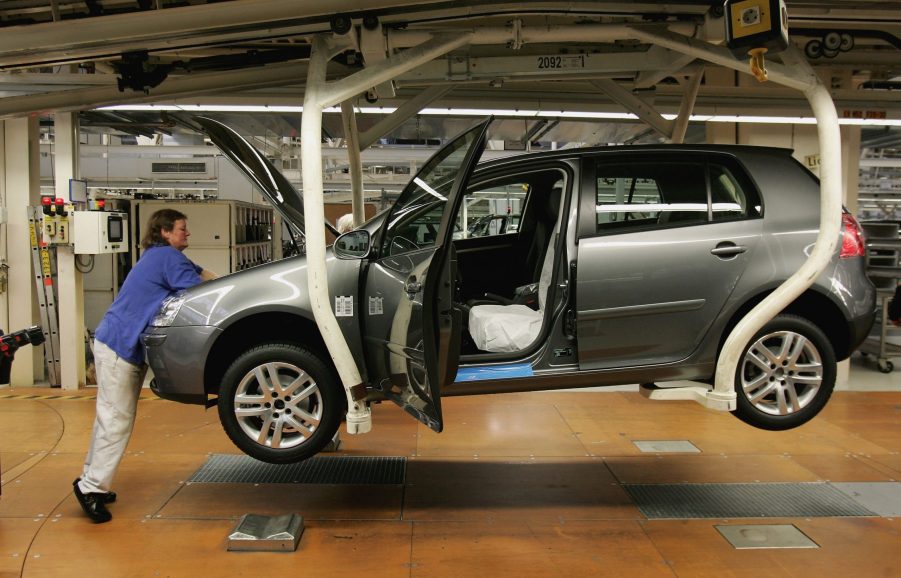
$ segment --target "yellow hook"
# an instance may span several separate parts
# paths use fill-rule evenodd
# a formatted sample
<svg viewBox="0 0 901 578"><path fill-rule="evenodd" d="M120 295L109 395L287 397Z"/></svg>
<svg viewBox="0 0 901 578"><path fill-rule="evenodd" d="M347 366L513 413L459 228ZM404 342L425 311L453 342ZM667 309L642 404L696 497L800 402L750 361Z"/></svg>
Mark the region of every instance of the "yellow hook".
<svg viewBox="0 0 901 578"><path fill-rule="evenodd" d="M769 50L766 48L754 48L749 51L750 59L749 63L750 67L750 73L760 82L765 82L768 80L765 65L765 54Z"/></svg>

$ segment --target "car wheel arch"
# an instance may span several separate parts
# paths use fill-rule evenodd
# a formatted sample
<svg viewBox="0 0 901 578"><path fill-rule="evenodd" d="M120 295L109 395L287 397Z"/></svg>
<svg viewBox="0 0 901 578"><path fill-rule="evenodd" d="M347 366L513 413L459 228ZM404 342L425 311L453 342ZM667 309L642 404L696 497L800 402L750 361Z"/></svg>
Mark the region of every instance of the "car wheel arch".
<svg viewBox="0 0 901 578"><path fill-rule="evenodd" d="M248 315L232 322L222 330L208 353L204 370L204 391L210 395L218 395L221 379L233 361L244 351L264 343L275 342L292 343L315 352L327 352L324 341L314 320L290 311L267 311ZM330 356L324 354L323 358L332 364Z"/></svg>
<svg viewBox="0 0 901 578"><path fill-rule="evenodd" d="M847 322L838 305L828 296L812 287L804 292L782 311L782 313L798 316L808 320L817 326L825 335L831 344L837 360L842 361L850 355L850 342L847 327ZM717 359L727 337L742 318L775 289L770 289L759 293L747 299L733 314L729 320L721 336L717 351Z"/></svg>

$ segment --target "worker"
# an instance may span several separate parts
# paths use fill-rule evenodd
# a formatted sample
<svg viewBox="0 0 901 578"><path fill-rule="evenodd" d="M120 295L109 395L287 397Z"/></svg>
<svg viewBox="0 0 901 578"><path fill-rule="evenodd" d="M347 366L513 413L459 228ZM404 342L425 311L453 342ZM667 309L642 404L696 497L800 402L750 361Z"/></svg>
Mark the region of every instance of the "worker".
<svg viewBox="0 0 901 578"><path fill-rule="evenodd" d="M180 212L172 209L163 209L151 214L141 245L145 251L127 276L116 298L97 327L93 346L98 387L95 418L92 437L81 476L73 482L75 496L88 517L96 523L108 522L112 517L106 505L116 501L116 494L111 491L111 485L134 426L137 403L146 372L145 353L140 337L146 327L157 313L163 300L178 291L215 278L214 274L191 262L182 252L188 247L187 217Z"/></svg>
<svg viewBox="0 0 901 578"><path fill-rule="evenodd" d="M336 228L340 234L348 232L354 229L354 222L353 215L350 213L342 215L337 221L336 224Z"/></svg>

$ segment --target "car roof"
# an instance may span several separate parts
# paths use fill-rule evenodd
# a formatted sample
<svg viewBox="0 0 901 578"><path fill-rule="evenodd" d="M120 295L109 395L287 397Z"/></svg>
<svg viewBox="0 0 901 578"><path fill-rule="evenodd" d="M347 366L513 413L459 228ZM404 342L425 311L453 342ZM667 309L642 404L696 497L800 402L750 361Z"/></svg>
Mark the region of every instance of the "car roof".
<svg viewBox="0 0 901 578"><path fill-rule="evenodd" d="M787 148L750 145L683 144L648 144L644 145L626 145L583 147L541 151L534 151L502 157L483 162L478 165L479 171L512 163L527 163L570 158L593 155L601 155L608 156L638 153L646 154L655 152L668 153L675 151L703 153L726 153L739 157L751 154L758 155L770 155L782 157L791 156L794 150Z"/></svg>

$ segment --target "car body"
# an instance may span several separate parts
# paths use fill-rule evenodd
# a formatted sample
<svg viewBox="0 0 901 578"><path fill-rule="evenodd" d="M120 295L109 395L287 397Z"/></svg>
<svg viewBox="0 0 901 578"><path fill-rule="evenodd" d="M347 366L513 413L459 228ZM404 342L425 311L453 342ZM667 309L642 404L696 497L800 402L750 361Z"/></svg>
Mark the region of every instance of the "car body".
<svg viewBox="0 0 901 578"><path fill-rule="evenodd" d="M819 182L784 149L739 146L667 145L567 149L502 158L475 166L489 129L487 120L451 141L428 161L391 208L338 239L327 253L328 287L334 312L372 400L391 399L437 432L442 430L441 399L449 396L679 381L712 382L720 347L739 319L802 265L818 231ZM336 431L347 401L311 311L305 258L299 255L204 283L169 299L143 336L158 396L185 402L218 406L223 427L239 448L260 460L293 462L317 453ZM833 391L837 361L847 358L866 336L874 320L875 290L864 273L863 242L858 224L846 212L840 247L820 278L750 341L736 375L737 416L758 428L785 429L803 424L819 412ZM229 128L209 119L198 119L211 139L255 180L290 223L303 228L300 196L255 149ZM463 238L453 232L468 231L466 199L518 190L516 228L494 228L497 233Z"/></svg>

